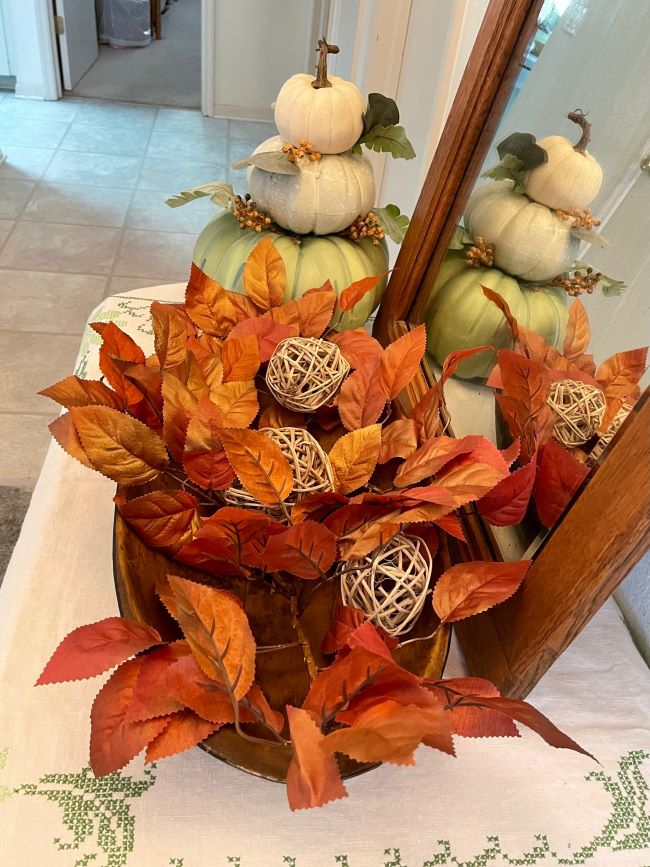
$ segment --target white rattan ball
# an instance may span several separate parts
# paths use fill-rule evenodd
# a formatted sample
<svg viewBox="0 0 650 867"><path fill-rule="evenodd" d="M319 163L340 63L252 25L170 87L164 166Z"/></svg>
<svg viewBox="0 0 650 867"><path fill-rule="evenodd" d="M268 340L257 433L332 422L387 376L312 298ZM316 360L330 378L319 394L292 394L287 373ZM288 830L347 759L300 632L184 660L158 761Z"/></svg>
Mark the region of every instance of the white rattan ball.
<svg viewBox="0 0 650 867"><path fill-rule="evenodd" d="M592 450L589 456L588 462L591 466L598 461L632 410L632 405L624 403L618 411L606 431L602 433Z"/></svg>
<svg viewBox="0 0 650 867"><path fill-rule="evenodd" d="M341 353L337 345L326 340L308 337L289 337L279 343L269 361L266 373L266 382L270 390L279 403L292 410L303 412L312 412L331 401L338 391L350 368L348 363Z"/></svg>
<svg viewBox="0 0 650 867"><path fill-rule="evenodd" d="M361 608L375 625L384 629L389 635L396 636L409 632L416 623L424 604L432 571L432 559L426 544L418 538L399 533L365 557L342 564L340 569L342 601L345 605Z"/></svg>
<svg viewBox="0 0 650 867"><path fill-rule="evenodd" d="M570 448L582 445L589 441L596 431L604 415L606 404L605 396L600 389L587 383L565 379L552 383L548 402L557 417L553 432L556 439L564 445Z"/></svg>

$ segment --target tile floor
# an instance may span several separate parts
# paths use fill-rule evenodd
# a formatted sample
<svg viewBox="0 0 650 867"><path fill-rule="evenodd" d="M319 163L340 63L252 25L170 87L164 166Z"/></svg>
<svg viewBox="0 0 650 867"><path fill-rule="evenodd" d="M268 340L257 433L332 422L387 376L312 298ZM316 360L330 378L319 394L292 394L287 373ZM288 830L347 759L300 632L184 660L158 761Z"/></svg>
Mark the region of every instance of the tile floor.
<svg viewBox="0 0 650 867"><path fill-rule="evenodd" d="M70 98L54 102L21 100L0 92L0 147L8 159L0 167L0 361L2 377L0 408L0 485L32 489L50 437L46 425L57 413L52 404L35 392L71 372L86 316L103 297L127 290L186 279L196 236L215 211L209 200L200 200L180 209L170 209L163 203L167 195L202 182L221 179L243 186L242 172L230 174L229 165L252 151L262 140L275 132L272 124L202 117L198 111Z"/></svg>

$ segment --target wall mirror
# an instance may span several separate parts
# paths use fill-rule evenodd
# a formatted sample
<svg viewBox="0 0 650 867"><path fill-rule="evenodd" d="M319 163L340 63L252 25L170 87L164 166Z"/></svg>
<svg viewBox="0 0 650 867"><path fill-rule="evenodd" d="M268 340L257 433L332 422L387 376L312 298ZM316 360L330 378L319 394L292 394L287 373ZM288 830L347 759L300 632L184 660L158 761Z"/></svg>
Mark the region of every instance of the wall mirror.
<svg viewBox="0 0 650 867"><path fill-rule="evenodd" d="M581 629L648 547L650 464L647 431L649 408L644 353L626 353L646 345L650 334L650 297L645 280L650 260L650 108L644 83L644 46L650 22L650 8L632 6L625 0L553 0L510 3L494 0L488 8L380 311L376 331L381 337L396 319L427 324L431 382L440 374L440 365L450 351L488 344L510 349L549 372L553 448L580 467L564 512L549 517L542 490L515 526L500 527L475 514L466 518L476 545L497 559L535 558L529 580L510 603L458 629L472 672L490 677L512 694L524 695ZM497 357L486 352L468 359L446 386L446 397L453 434L481 433L507 446L517 432L506 410L495 409L495 388L509 399L507 387L491 372ZM523 330L516 345L505 315L483 292L482 285L500 294ZM522 469L534 458L537 486L546 447L536 448L545 436L537 430L534 444L519 457ZM627 364L635 368L633 384L624 384ZM529 332L542 336L549 349L541 349Z"/></svg>

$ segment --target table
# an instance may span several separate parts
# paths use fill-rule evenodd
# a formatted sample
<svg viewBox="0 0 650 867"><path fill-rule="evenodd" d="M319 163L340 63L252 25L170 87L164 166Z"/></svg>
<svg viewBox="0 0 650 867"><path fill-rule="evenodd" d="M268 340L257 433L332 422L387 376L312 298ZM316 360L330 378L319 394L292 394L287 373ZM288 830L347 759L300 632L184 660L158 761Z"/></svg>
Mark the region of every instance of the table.
<svg viewBox="0 0 650 867"><path fill-rule="evenodd" d="M146 769L141 756L120 772L96 781L88 767L89 710L102 679L36 688L32 685L60 639L73 628L117 613L111 558L114 484L79 465L52 443L0 594L0 687L0 866L5 867L308 867L403 867L582 864L650 866L650 813L647 800L650 774L650 672L635 649L614 601L608 602L534 691L530 700L601 761L599 766L581 755L550 748L525 729L520 740L457 739L457 759L420 747L415 768L384 767L347 782L350 797L317 810L290 813L282 786L246 775L195 749ZM183 285L170 285L111 297L94 310L91 320L113 320L148 348L154 343L148 321L149 300L181 300ZM87 328L76 367L79 376L97 377L98 337ZM446 673L461 674L464 663L454 645Z"/></svg>

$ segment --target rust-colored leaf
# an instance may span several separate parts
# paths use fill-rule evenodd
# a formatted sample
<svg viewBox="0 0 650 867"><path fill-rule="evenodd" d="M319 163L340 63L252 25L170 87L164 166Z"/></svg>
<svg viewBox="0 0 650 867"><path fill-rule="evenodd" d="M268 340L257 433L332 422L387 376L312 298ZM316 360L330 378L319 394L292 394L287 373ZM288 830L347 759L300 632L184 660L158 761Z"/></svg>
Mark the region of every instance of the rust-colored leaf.
<svg viewBox="0 0 650 867"><path fill-rule="evenodd" d="M73 406L102 405L111 407L120 410L124 409L124 402L115 391L99 381L81 379L74 374L37 393L53 400L66 408Z"/></svg>
<svg viewBox="0 0 650 867"><path fill-rule="evenodd" d="M255 670L255 642L245 612L229 593L172 575L167 579L176 600L178 619L195 658L206 675L218 681L223 681L237 700L245 696L253 682Z"/></svg>
<svg viewBox="0 0 650 867"><path fill-rule="evenodd" d="M71 456L88 468L94 469L94 465L86 454L76 429L70 411L60 416L48 425L50 432L59 445Z"/></svg>
<svg viewBox="0 0 650 867"><path fill-rule="evenodd" d="M335 488L340 493L347 494L366 484L373 472L377 463L381 441L381 425L374 424L346 434L337 441L329 454L335 481Z"/></svg>
<svg viewBox="0 0 650 867"><path fill-rule="evenodd" d="M438 435L440 428L440 414L442 402L442 395L438 383L425 392L412 411L411 416L418 426L418 439L420 444L422 444L431 437Z"/></svg>
<svg viewBox="0 0 650 867"><path fill-rule="evenodd" d="M234 565L243 572L246 567L262 567L264 549L270 534L285 530L284 526L273 521L265 514L235 507L226 506L218 510L206 520L203 526L195 535L195 541L212 540L216 551L221 545L221 553Z"/></svg>
<svg viewBox="0 0 650 867"><path fill-rule="evenodd" d="M197 502L193 495L183 490L157 490L130 500L118 495L115 500L120 515L147 545L151 547L164 549L173 554L184 544L191 539L193 533L199 526Z"/></svg>
<svg viewBox="0 0 650 867"><path fill-rule="evenodd" d="M189 423L184 448L183 465L190 479L205 488L215 490L224 490L233 483L235 476L224 449L220 434L224 414L206 397L197 403L195 414Z"/></svg>
<svg viewBox="0 0 650 867"><path fill-rule="evenodd" d="M229 333L237 320L235 310L228 295L223 287L209 277L196 265L192 262L190 278L186 290L186 309L189 316L200 329L210 335L224 337Z"/></svg>
<svg viewBox="0 0 650 867"><path fill-rule="evenodd" d="M284 263L280 254L268 237L264 236L255 246L249 256L244 266L243 275L243 282L246 293L256 306L263 310L269 310L282 304L286 287L286 273Z"/></svg>
<svg viewBox="0 0 650 867"><path fill-rule="evenodd" d="M260 356L257 338L252 334L241 337L229 337L224 343L222 347L223 381L227 383L237 381L249 381L254 379L260 366Z"/></svg>
<svg viewBox="0 0 650 867"><path fill-rule="evenodd" d="M569 308L563 347L563 355L568 359L573 359L582 355L587 352L590 340L590 327L588 317L582 301L576 297Z"/></svg>
<svg viewBox="0 0 650 867"><path fill-rule="evenodd" d="M293 749L293 756L287 772L287 797L291 809L296 810L319 806L347 796L335 758L322 749L324 737L315 719L315 715L306 710L288 705L287 712Z"/></svg>
<svg viewBox="0 0 650 867"><path fill-rule="evenodd" d="M504 316L510 329L514 341L517 341L519 334L518 324L511 312L509 306L505 300L500 294L488 287L481 285L482 291L486 298L496 305L500 309Z"/></svg>
<svg viewBox="0 0 650 867"><path fill-rule="evenodd" d="M107 323L92 323L91 327L102 337L102 345L99 352L99 364L102 372L111 386L129 405L138 403L141 398L140 392L129 382L123 378L123 369L126 364L145 364L145 357L143 351L130 336L125 333L113 322Z"/></svg>
<svg viewBox="0 0 650 867"><path fill-rule="evenodd" d="M493 351L494 348L490 345L483 345L475 347L456 351L449 354L444 360L438 386L442 395L445 382L454 374L460 364L465 360L486 351Z"/></svg>
<svg viewBox="0 0 650 867"><path fill-rule="evenodd" d="M257 391L254 381L239 381L223 383L210 391L210 400L217 406L221 413L221 426L231 428L246 428L252 423L259 411L259 405L257 399Z"/></svg>
<svg viewBox="0 0 650 867"><path fill-rule="evenodd" d="M298 318L299 334L304 337L321 337L332 317L337 294L332 288L311 291L296 300Z"/></svg>
<svg viewBox="0 0 650 867"><path fill-rule="evenodd" d="M352 368L358 368L363 366L373 358L378 361L383 351L382 345L362 328L338 332L332 331L325 336L327 340L336 344L339 348L343 356L348 362Z"/></svg>
<svg viewBox="0 0 650 867"><path fill-rule="evenodd" d="M220 361L214 356L210 360L204 356L200 361L192 352L188 352L184 361L180 364L163 373L163 381L172 378L178 379L192 397L198 400L209 395L211 386L215 387L222 381L223 369ZM210 375L210 383L206 374Z"/></svg>
<svg viewBox="0 0 650 867"><path fill-rule="evenodd" d="M354 631L359 626L365 621L365 614L362 610L355 607L345 605L337 600L329 627L321 646L322 652L328 654L336 653L346 647L348 638Z"/></svg>
<svg viewBox="0 0 650 867"><path fill-rule="evenodd" d="M377 284L386 274L385 272L380 274L366 277L352 283L345 289L341 292L338 298L338 306L339 310L344 312L350 310L367 294L374 289Z"/></svg>
<svg viewBox="0 0 650 867"><path fill-rule="evenodd" d="M173 458L178 462L182 462L188 427L197 409L198 399L187 387L183 382L170 372L164 372L163 377L162 393L164 405L163 420L163 438Z"/></svg>
<svg viewBox="0 0 650 867"><path fill-rule="evenodd" d="M507 475L507 471L486 463L474 463L471 457L457 462L449 469L445 468L436 478L436 483L445 488L454 498L457 507L479 499L489 492ZM432 521L438 519L432 517Z"/></svg>
<svg viewBox="0 0 650 867"><path fill-rule="evenodd" d="M337 544L336 537L327 527L313 521L304 521L270 537L262 554L267 572L284 571L307 580L325 578L337 555Z"/></svg>
<svg viewBox="0 0 650 867"><path fill-rule="evenodd" d="M277 444L261 432L245 429L222 429L220 434L223 445L231 465L245 489L260 502L266 504L274 504L285 500L293 489L293 475L291 467Z"/></svg>
<svg viewBox="0 0 650 867"><path fill-rule="evenodd" d="M219 725L206 721L190 710L186 709L173 714L162 731L148 745L145 758L146 763L151 763L195 747L218 729Z"/></svg>
<svg viewBox="0 0 650 867"><path fill-rule="evenodd" d="M343 383L337 398L338 410L342 421L347 430L353 431L374 424L379 418L384 410L388 397L380 374L379 365L376 360L371 359L367 364L351 373Z"/></svg>
<svg viewBox="0 0 650 867"><path fill-rule="evenodd" d="M232 306L237 324L245 320L259 316L261 311L244 292L226 290L226 295Z"/></svg>
<svg viewBox="0 0 650 867"><path fill-rule="evenodd" d="M518 524L522 521L526 513L532 492L537 470L537 459L534 455L530 462L504 478L478 502L478 511L488 522L496 526L508 526Z"/></svg>
<svg viewBox="0 0 650 867"><path fill-rule="evenodd" d="M101 674L132 656L160 642L161 638L158 632L151 627L126 618L111 617L78 628L69 633L60 643L36 682L38 685L85 679Z"/></svg>
<svg viewBox="0 0 650 867"><path fill-rule="evenodd" d="M384 349L380 361L381 376L385 390L389 398L395 398L417 373L426 347L426 331L424 325L420 325L403 335Z"/></svg>
<svg viewBox="0 0 650 867"><path fill-rule="evenodd" d="M399 510L395 510L370 523L366 524L357 530L348 533L339 539L340 559L345 561L365 557L378 547L388 541L399 532L402 527L403 520Z"/></svg>
<svg viewBox="0 0 650 867"><path fill-rule="evenodd" d="M187 352L187 339L195 333L194 327L185 310L183 305L162 303L154 301L151 306L151 313L155 344L155 350L162 369L167 369L180 363L185 359Z"/></svg>
<svg viewBox="0 0 650 867"><path fill-rule="evenodd" d="M257 318L241 321L234 327L230 334L230 339L239 338L252 335L256 337L259 349L259 355L262 362L268 361L279 343L286 338L292 336L297 336L298 332L297 326L275 321L269 314Z"/></svg>
<svg viewBox="0 0 650 867"><path fill-rule="evenodd" d="M265 408L261 413L258 422L258 429L266 428L297 427L305 428L306 424L304 415L284 407L274 399L270 398Z"/></svg>
<svg viewBox="0 0 650 867"><path fill-rule="evenodd" d="M550 440L543 448L534 487L535 504L540 518L545 527L551 528L565 510L573 496L589 474L589 467L577 460L569 451L554 440Z"/></svg>
<svg viewBox="0 0 650 867"><path fill-rule="evenodd" d="M126 715L126 722L141 721L169 715L183 709L187 705L180 696L174 670L177 662L189 656L193 659L189 645L186 640L179 640L156 648L140 658L142 662L133 693Z"/></svg>
<svg viewBox="0 0 650 867"><path fill-rule="evenodd" d="M472 695L492 698L500 696L499 690L490 681L475 677L467 677L427 682L427 685L445 707L450 719L452 733L465 737L519 737L519 732L512 719L502 713L485 706L474 706L462 703L462 696Z"/></svg>
<svg viewBox="0 0 650 867"><path fill-rule="evenodd" d="M511 398L518 401L525 407L530 418L534 418L543 409L547 408L547 402L550 391L550 379L547 369L540 363L524 357L513 351L503 349L498 352L498 358L504 392Z"/></svg>
<svg viewBox="0 0 650 867"><path fill-rule="evenodd" d="M394 458L408 458L418 447L418 427L416 421L412 419L398 419L383 428L381 436L381 446L379 454L378 463L382 464Z"/></svg>
<svg viewBox="0 0 650 867"><path fill-rule="evenodd" d="M445 571L436 584L433 594L433 604L435 612L443 622L454 622L485 611L509 598L519 588L532 561L527 560L512 562L476 561L458 564Z"/></svg>
<svg viewBox="0 0 650 867"><path fill-rule="evenodd" d="M622 401L634 390L641 378L646 367L648 348L644 347L624 352L616 353L601 364L596 371L596 380L603 389L608 400L618 400Z"/></svg>
<svg viewBox="0 0 650 867"><path fill-rule="evenodd" d="M491 442L480 436L470 435L457 439L443 435L431 437L418 449L411 454L399 468L395 477L395 487L402 488L415 484L425 479L435 475L444 467L458 457L471 454L478 461L477 451L481 449L492 458L492 462L505 471L507 468L499 451Z"/></svg>
<svg viewBox="0 0 650 867"><path fill-rule="evenodd" d="M94 468L118 483L126 485L140 484L155 478L168 463L167 453L159 436L143 424L111 408L102 406L72 407L69 411L84 451Z"/></svg>
<svg viewBox="0 0 650 867"><path fill-rule="evenodd" d="M330 515L344 505L347 505L349 501L347 497L332 491L327 491L308 495L296 503L292 508L291 517L294 524L307 520L322 522Z"/></svg>

